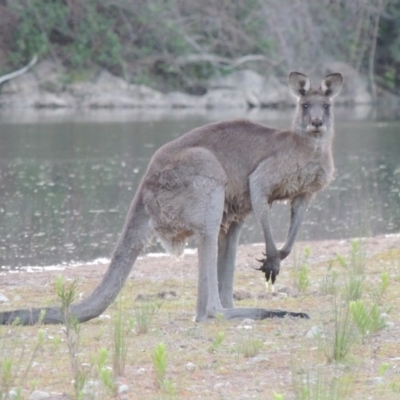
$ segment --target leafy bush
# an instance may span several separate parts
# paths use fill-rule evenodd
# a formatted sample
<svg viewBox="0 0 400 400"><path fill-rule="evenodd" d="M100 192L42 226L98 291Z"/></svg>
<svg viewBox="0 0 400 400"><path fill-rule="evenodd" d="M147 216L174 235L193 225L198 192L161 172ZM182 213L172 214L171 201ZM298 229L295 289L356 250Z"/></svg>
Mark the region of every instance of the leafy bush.
<svg viewBox="0 0 400 400"><path fill-rule="evenodd" d="M305 70L322 68L327 61L338 60L349 62L357 71L369 73L374 66L371 61L375 56L375 43L377 68L387 86L393 89L400 85L399 78L400 8L400 1L380 2L369 0L362 2L339 2L312 0L297 2L295 7L289 7L280 0L238 0L230 2L217 0L189 1L165 0L143 0L131 1L113 0L106 2L99 0L12 0L5 7L11 10L19 22L13 28L13 38L9 67L14 68L26 63L34 54L59 60L71 71L101 67L135 82L147 83L162 89L182 88L191 91L199 90L211 76L229 73L234 68L254 68L263 73L286 74L294 66ZM256 60L242 58L249 55L264 56ZM377 22L379 26L378 36L374 34Z"/></svg>

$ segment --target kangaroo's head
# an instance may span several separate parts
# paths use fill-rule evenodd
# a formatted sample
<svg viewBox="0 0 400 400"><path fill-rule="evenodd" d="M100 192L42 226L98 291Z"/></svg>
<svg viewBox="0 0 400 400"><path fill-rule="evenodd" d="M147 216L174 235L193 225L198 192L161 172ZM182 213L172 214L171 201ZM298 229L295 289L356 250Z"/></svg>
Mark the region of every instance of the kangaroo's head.
<svg viewBox="0 0 400 400"><path fill-rule="evenodd" d="M343 78L340 73L333 73L326 76L322 81L319 88L315 89L311 88L310 79L304 74L297 72L291 72L289 76L289 86L294 95L298 98L297 108L293 123L293 129L300 134L308 134L316 137L320 137L333 132L333 114L331 108L333 98L337 96L342 88Z"/></svg>

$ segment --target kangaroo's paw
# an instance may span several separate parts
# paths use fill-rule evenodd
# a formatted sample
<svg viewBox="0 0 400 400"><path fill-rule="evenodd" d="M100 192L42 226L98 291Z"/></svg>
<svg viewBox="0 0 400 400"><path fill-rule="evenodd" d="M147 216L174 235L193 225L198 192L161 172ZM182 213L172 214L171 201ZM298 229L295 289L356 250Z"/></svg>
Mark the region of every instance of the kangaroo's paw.
<svg viewBox="0 0 400 400"><path fill-rule="evenodd" d="M261 267L254 269L259 270L265 274L267 284L270 280L273 286L278 275L280 270L280 261L281 261L279 257L268 257L268 256L265 258L260 260L256 260L262 263Z"/></svg>

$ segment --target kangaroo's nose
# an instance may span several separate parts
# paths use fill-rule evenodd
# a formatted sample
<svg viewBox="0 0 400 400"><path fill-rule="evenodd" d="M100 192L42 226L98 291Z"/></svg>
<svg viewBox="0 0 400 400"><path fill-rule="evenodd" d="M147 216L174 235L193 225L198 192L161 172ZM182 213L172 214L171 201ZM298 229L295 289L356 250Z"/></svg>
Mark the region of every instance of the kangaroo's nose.
<svg viewBox="0 0 400 400"><path fill-rule="evenodd" d="M321 119L319 118L315 118L311 120L311 125L315 127L316 128L320 128L323 124Z"/></svg>

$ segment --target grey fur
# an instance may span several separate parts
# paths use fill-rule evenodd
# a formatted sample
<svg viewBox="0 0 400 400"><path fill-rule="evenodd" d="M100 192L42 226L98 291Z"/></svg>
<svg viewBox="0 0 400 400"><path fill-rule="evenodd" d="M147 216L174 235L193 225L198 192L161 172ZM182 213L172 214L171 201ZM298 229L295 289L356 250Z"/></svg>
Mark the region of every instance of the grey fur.
<svg viewBox="0 0 400 400"><path fill-rule="evenodd" d="M196 311L196 322L215 317L219 312L226 318L248 318L259 319L289 315L305 317L307 314L257 308L233 308L233 282L235 255L243 221L252 210L260 222L265 236L266 256L262 268L268 278L274 281L279 271L280 263L291 251L305 210L312 196L328 184L333 175L332 142L334 133L331 107L332 99L339 93L343 77L339 74L330 74L322 81L320 89L312 89L308 77L293 71L288 78L291 91L299 98L291 130L278 130L245 120L213 123L196 129L165 145L155 153L134 198L119 241L115 249L108 269L102 281L89 297L72 306L72 311L81 322L94 318L101 314L117 296L130 272L134 262L147 243L154 235L158 236L168 251L178 255L182 253L188 237L195 236L198 246L198 293ZM269 207L275 200L286 200L291 201L291 220L287 241L279 251L273 240L269 222ZM18 317L23 325L37 323L41 309L28 309L0 313L0 324L10 323ZM63 319L59 308L45 308L44 323L62 323Z"/></svg>

